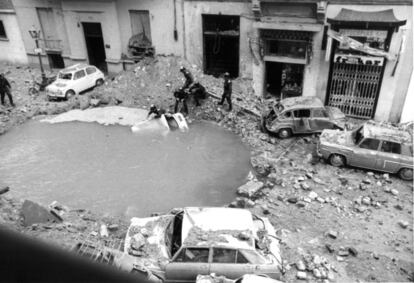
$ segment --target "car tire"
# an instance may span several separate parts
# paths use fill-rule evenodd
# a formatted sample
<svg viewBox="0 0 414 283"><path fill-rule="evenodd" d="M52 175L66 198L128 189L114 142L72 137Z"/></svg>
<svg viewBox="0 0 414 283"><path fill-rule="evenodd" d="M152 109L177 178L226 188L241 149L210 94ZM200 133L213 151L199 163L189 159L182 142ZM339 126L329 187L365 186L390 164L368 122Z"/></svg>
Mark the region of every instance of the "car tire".
<svg viewBox="0 0 414 283"><path fill-rule="evenodd" d="M68 100L68 98L75 95L75 92L72 90L68 90L65 94L65 100Z"/></svg>
<svg viewBox="0 0 414 283"><path fill-rule="evenodd" d="M104 84L104 80L103 79L100 79L96 80L95 86L97 87L103 85Z"/></svg>
<svg viewBox="0 0 414 283"><path fill-rule="evenodd" d="M404 180L409 181L413 180L413 169L407 168L403 168L399 170L398 174L399 178L403 179Z"/></svg>
<svg viewBox="0 0 414 283"><path fill-rule="evenodd" d="M284 139L288 138L292 136L292 130L288 128L283 128L278 131L278 137L282 139Z"/></svg>
<svg viewBox="0 0 414 283"><path fill-rule="evenodd" d="M329 162L332 166L337 167L342 167L346 165L346 161L345 157L339 154L331 154L329 158Z"/></svg>

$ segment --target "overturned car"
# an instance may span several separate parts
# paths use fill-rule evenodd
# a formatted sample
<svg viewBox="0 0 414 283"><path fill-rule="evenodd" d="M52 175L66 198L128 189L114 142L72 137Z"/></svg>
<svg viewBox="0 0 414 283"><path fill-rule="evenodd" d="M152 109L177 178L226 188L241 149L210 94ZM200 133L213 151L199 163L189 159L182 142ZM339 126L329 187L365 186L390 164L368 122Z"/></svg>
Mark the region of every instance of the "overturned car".
<svg viewBox="0 0 414 283"><path fill-rule="evenodd" d="M236 279L246 274L260 274L276 279L280 278L282 270L279 242L274 229L267 218L258 217L243 209L229 208L195 207L174 210L168 214L160 216L145 218L132 218L125 240L124 253L132 256L134 269L140 270L144 269L149 270L156 276L166 282L195 282L198 275L208 275L212 273L225 276L230 279Z"/></svg>
<svg viewBox="0 0 414 283"><path fill-rule="evenodd" d="M320 99L316 97L295 97L284 99L272 105L269 110L262 115L261 124L264 131L273 134L278 135L279 138L287 138L295 134L318 133L322 132L325 129L344 129L345 125L345 114L338 108L334 107L324 106Z"/></svg>

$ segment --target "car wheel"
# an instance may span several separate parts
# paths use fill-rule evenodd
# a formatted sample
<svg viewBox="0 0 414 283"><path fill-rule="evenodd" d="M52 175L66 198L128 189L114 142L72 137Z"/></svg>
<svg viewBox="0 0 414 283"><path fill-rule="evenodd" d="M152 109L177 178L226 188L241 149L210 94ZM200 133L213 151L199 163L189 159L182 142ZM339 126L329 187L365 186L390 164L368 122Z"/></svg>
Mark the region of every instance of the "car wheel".
<svg viewBox="0 0 414 283"><path fill-rule="evenodd" d="M100 86L104 84L104 80L102 79L98 79L96 82L95 86Z"/></svg>
<svg viewBox="0 0 414 283"><path fill-rule="evenodd" d="M398 175L401 179L406 180L408 181L413 180L413 169L406 168L402 168L398 173Z"/></svg>
<svg viewBox="0 0 414 283"><path fill-rule="evenodd" d="M66 100L70 97L75 95L75 92L72 90L68 90L65 94L65 100Z"/></svg>
<svg viewBox="0 0 414 283"><path fill-rule="evenodd" d="M345 165L346 164L345 157L341 155L337 154L333 154L329 157L329 161L331 165L337 167L341 167Z"/></svg>
<svg viewBox="0 0 414 283"><path fill-rule="evenodd" d="M292 132L291 129L287 128L283 128L278 131L278 134L279 138L283 139L288 138L292 136Z"/></svg>

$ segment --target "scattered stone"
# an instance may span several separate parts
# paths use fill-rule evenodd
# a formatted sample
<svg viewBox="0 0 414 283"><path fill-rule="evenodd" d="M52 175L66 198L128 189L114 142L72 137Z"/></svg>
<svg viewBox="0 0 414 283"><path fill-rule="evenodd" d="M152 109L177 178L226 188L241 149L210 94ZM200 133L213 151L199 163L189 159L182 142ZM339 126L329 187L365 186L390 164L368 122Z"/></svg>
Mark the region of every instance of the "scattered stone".
<svg viewBox="0 0 414 283"><path fill-rule="evenodd" d="M321 203L325 203L325 199L324 199L321 197L317 197L316 200Z"/></svg>
<svg viewBox="0 0 414 283"><path fill-rule="evenodd" d="M356 257L358 255L358 251L353 247L348 247L348 250L350 254Z"/></svg>
<svg viewBox="0 0 414 283"><path fill-rule="evenodd" d="M360 184L359 187L360 190L364 190L363 191L368 189L368 186L365 184Z"/></svg>
<svg viewBox="0 0 414 283"><path fill-rule="evenodd" d="M301 185L302 189L306 190L310 190L310 186L305 182L302 182Z"/></svg>
<svg viewBox="0 0 414 283"><path fill-rule="evenodd" d="M338 177L338 179L340 182L342 186L344 186L348 185L349 181L347 178L343 177Z"/></svg>
<svg viewBox="0 0 414 283"><path fill-rule="evenodd" d="M7 193L10 189L8 186L4 186L6 187L0 188L0 195Z"/></svg>
<svg viewBox="0 0 414 283"><path fill-rule="evenodd" d="M401 227L404 229L406 229L408 227L409 223L406 221L400 220L398 223L400 226Z"/></svg>
<svg viewBox="0 0 414 283"><path fill-rule="evenodd" d="M296 262L296 266L297 270L301 271L305 271L306 270L306 266L304 262L302 260L298 260L300 261Z"/></svg>
<svg viewBox="0 0 414 283"><path fill-rule="evenodd" d="M261 206L263 213L263 214L267 215L271 213L270 212L269 207L265 204Z"/></svg>
<svg viewBox="0 0 414 283"><path fill-rule="evenodd" d="M313 273L314 277L318 278L318 279L322 277L321 272L317 269L315 268L313 271Z"/></svg>
<svg viewBox="0 0 414 283"><path fill-rule="evenodd" d="M376 185L378 186L382 186L382 182L381 181L377 181Z"/></svg>
<svg viewBox="0 0 414 283"><path fill-rule="evenodd" d="M366 211L367 209L367 208L362 206L358 206L357 208L356 206L356 211L360 213L362 213Z"/></svg>
<svg viewBox="0 0 414 283"><path fill-rule="evenodd" d="M30 226L34 223L59 222L61 222L61 218L60 220L56 215L52 214L49 210L38 204L28 200L25 200L23 204L21 209L21 213L23 220L23 225L26 226Z"/></svg>
<svg viewBox="0 0 414 283"><path fill-rule="evenodd" d="M345 259L341 256L337 255L339 256L336 256L336 260L339 262L343 262Z"/></svg>
<svg viewBox="0 0 414 283"><path fill-rule="evenodd" d="M335 250L332 246L331 244L326 244L325 246L327 250L331 253L333 253Z"/></svg>
<svg viewBox="0 0 414 283"><path fill-rule="evenodd" d="M316 192L312 191L308 194L308 196L311 200L315 200L318 196L318 194Z"/></svg>
<svg viewBox="0 0 414 283"><path fill-rule="evenodd" d="M311 199L308 197L304 197L303 200L304 202L311 203L312 199Z"/></svg>
<svg viewBox="0 0 414 283"><path fill-rule="evenodd" d="M90 234L91 235L96 237L98 234L96 231L91 231Z"/></svg>
<svg viewBox="0 0 414 283"><path fill-rule="evenodd" d="M349 256L349 252L348 249L341 248L340 250L339 248L338 254L339 256L344 257Z"/></svg>
<svg viewBox="0 0 414 283"><path fill-rule="evenodd" d="M384 192L389 193L391 192L391 189L388 187L384 187Z"/></svg>
<svg viewBox="0 0 414 283"><path fill-rule="evenodd" d="M297 271L296 277L301 280L306 280L307 276L307 273L303 271L299 271L298 273Z"/></svg>
<svg viewBox="0 0 414 283"><path fill-rule="evenodd" d="M117 224L109 224L111 225L107 225L109 226L107 227L109 231L115 231L119 229L119 225Z"/></svg>
<svg viewBox="0 0 414 283"><path fill-rule="evenodd" d="M261 182L255 181L251 180L253 181L249 181L245 184L241 186L237 189L237 193L242 196L248 197L249 198L251 197L259 191L265 185Z"/></svg>
<svg viewBox="0 0 414 283"><path fill-rule="evenodd" d="M323 185L321 184L325 184L320 178L314 177L313 180L315 183Z"/></svg>
<svg viewBox="0 0 414 283"><path fill-rule="evenodd" d="M298 197L294 196L295 197L290 197L286 200L290 203L293 203L294 204L298 202Z"/></svg>
<svg viewBox="0 0 414 283"><path fill-rule="evenodd" d="M367 197L363 197L362 200L362 204L369 205L371 204L371 199L370 198L366 196Z"/></svg>
<svg viewBox="0 0 414 283"><path fill-rule="evenodd" d="M372 183L373 182L369 179L364 179L362 182L362 183L367 184L368 184L368 185Z"/></svg>
<svg viewBox="0 0 414 283"><path fill-rule="evenodd" d="M402 211L403 210L403 206L400 204L398 204L393 207L397 209L397 210L401 210Z"/></svg>
<svg viewBox="0 0 414 283"><path fill-rule="evenodd" d="M391 189L391 194L395 196L399 194L399 191L395 189Z"/></svg>
<svg viewBox="0 0 414 283"><path fill-rule="evenodd" d="M327 279L331 281L333 281L335 278L334 274L332 273L334 272L329 271L327 275Z"/></svg>
<svg viewBox="0 0 414 283"><path fill-rule="evenodd" d="M374 176L374 173L370 171L366 173L368 174L367 175L371 177Z"/></svg>
<svg viewBox="0 0 414 283"><path fill-rule="evenodd" d="M301 176L297 178L297 181L300 182L305 181L305 177Z"/></svg>
<svg viewBox="0 0 414 283"><path fill-rule="evenodd" d="M302 208L306 206L306 203L302 201L300 201L295 204L300 208Z"/></svg>
<svg viewBox="0 0 414 283"><path fill-rule="evenodd" d="M337 238L338 234L338 232L336 231L331 230L327 232L327 235L332 238L335 239Z"/></svg>
<svg viewBox="0 0 414 283"><path fill-rule="evenodd" d="M307 172L306 175L307 178L312 179L313 178L313 174L309 172Z"/></svg>

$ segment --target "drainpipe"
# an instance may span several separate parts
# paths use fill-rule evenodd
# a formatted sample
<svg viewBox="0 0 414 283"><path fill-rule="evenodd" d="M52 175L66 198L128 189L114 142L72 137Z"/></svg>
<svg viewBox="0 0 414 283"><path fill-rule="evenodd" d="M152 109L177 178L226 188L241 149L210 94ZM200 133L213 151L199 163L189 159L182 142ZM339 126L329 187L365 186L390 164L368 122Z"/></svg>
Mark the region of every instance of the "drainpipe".
<svg viewBox="0 0 414 283"><path fill-rule="evenodd" d="M177 23L177 17L176 4L176 0L173 0L174 10L174 40L177 41L178 39Z"/></svg>
<svg viewBox="0 0 414 283"><path fill-rule="evenodd" d="M187 60L186 47L186 40L185 25L185 21L184 4L184 0L180 0L181 2L181 8L182 18L183 34L182 39L183 37L183 51L184 59Z"/></svg>

